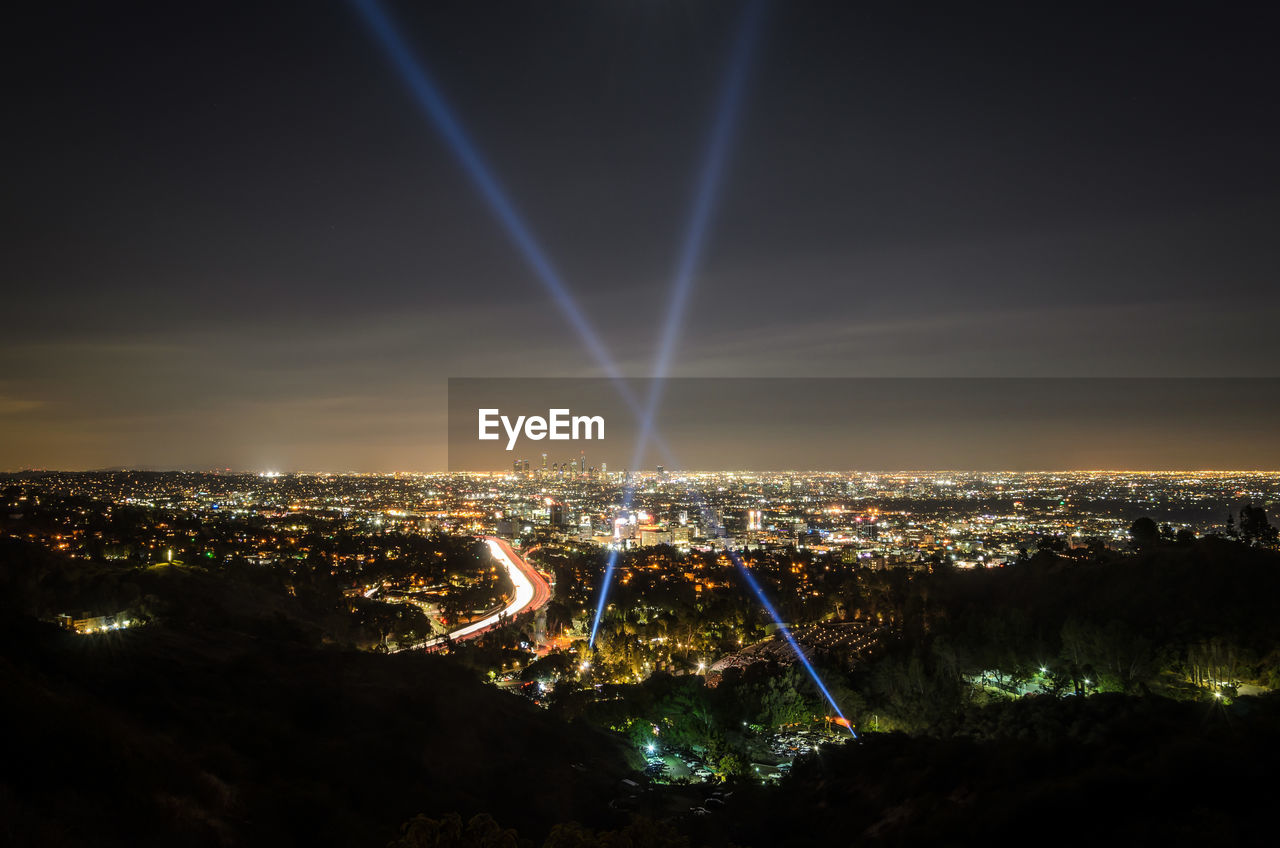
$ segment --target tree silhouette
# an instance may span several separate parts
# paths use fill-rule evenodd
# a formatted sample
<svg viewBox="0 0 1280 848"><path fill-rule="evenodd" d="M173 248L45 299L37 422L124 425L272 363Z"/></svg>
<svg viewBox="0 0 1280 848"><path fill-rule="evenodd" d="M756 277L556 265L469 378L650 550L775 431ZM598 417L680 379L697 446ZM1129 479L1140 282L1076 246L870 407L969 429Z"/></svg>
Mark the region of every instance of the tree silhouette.
<svg viewBox="0 0 1280 848"><path fill-rule="evenodd" d="M1239 533L1243 541L1250 544L1273 545L1277 542L1277 529L1268 522L1265 509L1259 506L1255 507L1252 503L1247 503L1240 510Z"/></svg>
<svg viewBox="0 0 1280 848"><path fill-rule="evenodd" d="M1149 549L1156 546L1160 538L1159 529L1155 522L1151 518L1144 516L1134 521L1129 530L1131 542L1136 549Z"/></svg>
<svg viewBox="0 0 1280 848"><path fill-rule="evenodd" d="M481 813L473 817L464 826L460 814L451 813L439 820L420 815L402 825L402 836L389 844L388 848L519 848L519 839L515 830L502 828L490 815Z"/></svg>

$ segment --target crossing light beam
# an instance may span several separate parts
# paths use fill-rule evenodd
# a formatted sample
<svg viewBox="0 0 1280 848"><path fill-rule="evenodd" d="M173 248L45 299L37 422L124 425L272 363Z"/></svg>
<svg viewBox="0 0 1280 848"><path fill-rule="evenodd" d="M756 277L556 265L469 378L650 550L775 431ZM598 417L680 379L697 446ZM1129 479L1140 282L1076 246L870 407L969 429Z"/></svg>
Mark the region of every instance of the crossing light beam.
<svg viewBox="0 0 1280 848"><path fill-rule="evenodd" d="M661 399L663 382L669 371L694 278L704 251L716 198L721 184L744 92L752 54L760 32L764 15L764 0L750 0L739 23L692 200L690 214L672 281L668 305L653 365L649 394L639 415L638 434L629 469L639 469L649 441L654 437L654 422ZM612 550L607 561L588 645L594 646L619 552ZM624 482L623 509L629 509L634 496L634 488Z"/></svg>
<svg viewBox="0 0 1280 848"><path fill-rule="evenodd" d="M626 382L616 362L528 225L475 145L436 84L377 0L350 0L404 82L414 100L444 140L521 255L605 375L611 379L619 395L640 420L644 420L642 401ZM653 439L664 452L670 452L659 435Z"/></svg>
<svg viewBox="0 0 1280 848"><path fill-rule="evenodd" d="M476 146L471 140L442 93L377 0L350 0L384 51L418 105L444 140L472 182L536 276L607 376L620 381L621 373L601 338L597 334L573 297L568 287Z"/></svg>

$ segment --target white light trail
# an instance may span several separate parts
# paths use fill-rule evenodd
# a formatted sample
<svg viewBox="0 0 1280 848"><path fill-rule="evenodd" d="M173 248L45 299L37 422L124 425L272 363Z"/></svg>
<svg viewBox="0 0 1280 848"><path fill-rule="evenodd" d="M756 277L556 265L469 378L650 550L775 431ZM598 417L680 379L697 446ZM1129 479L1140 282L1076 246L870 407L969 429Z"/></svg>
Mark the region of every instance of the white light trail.
<svg viewBox="0 0 1280 848"><path fill-rule="evenodd" d="M458 629L448 632L448 638L455 641L483 631L496 625L505 616L509 621L535 601L536 591L533 582L506 552L497 540L488 538L487 542L493 555L505 568L515 588L515 593L512 602L498 612ZM438 637L427 642L425 647L433 647L443 643L445 637Z"/></svg>

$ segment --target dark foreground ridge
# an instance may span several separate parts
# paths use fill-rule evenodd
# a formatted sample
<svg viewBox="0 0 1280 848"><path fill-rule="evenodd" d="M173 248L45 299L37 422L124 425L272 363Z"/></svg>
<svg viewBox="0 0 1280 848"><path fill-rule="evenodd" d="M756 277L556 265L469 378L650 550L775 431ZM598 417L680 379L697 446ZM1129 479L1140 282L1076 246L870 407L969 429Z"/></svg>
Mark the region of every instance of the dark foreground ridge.
<svg viewBox="0 0 1280 848"><path fill-rule="evenodd" d="M618 716L576 715L571 700L547 710L487 684L456 658L355 650L324 611L298 596L196 567L96 571L28 542L0 538L0 708L8 719L0 760L0 840L14 845L315 845L556 848L718 846L898 845L1113 842L1187 844L1266 844L1275 764L1280 753L1280 697L1239 693L1228 698L1164 697L1134 678L1118 691L1079 696L1069 689L1014 699L959 697L943 661L954 653L997 652L965 665L1017 666L1034 641L985 635L978 620L1012 624L1023 614L1051 634L1095 631L1067 624L1072 610L1089 610L1101 621L1120 620L1158 645L1230 637L1258 678L1274 665L1274 610L1280 560L1274 552L1218 541L1161 548L1113 562L1072 563L1046 551L1024 563L973 575L940 574L931 584L933 612L848 684L874 698L859 712L916 717L909 733L863 733L859 743L825 747L799 760L779 784L650 785L634 745L605 729L630 715L661 722L665 704L729 713L730 679L712 693L697 676L658 676L598 703ZM87 594L137 603L152 613L149 625L85 637L38 620L30 612L31 601ZM1106 657L1108 625L1092 635L1089 650ZM924 663L912 658L932 642Z"/></svg>
<svg viewBox="0 0 1280 848"><path fill-rule="evenodd" d="M415 654L386 655L315 644L296 606L200 575L175 572L147 588L167 595L168 621L182 621L177 603L201 605L200 624L154 626L84 638L8 611L0 638L0 706L8 719L0 780L0 842L37 845L382 845L397 835L401 823L426 810L489 812L525 832L540 833L559 820L594 821L593 811L605 810L615 783L629 771L622 747L605 735L563 723L525 701L483 685L471 672L443 659ZM6 573L12 576L14 556L45 553L6 543Z"/></svg>

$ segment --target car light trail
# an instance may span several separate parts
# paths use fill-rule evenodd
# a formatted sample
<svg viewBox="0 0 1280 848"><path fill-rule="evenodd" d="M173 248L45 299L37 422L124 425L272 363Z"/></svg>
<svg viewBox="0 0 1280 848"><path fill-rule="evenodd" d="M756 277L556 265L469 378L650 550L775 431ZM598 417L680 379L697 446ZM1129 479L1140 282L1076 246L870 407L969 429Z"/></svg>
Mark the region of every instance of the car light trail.
<svg viewBox="0 0 1280 848"><path fill-rule="evenodd" d="M486 541L492 554L504 567L515 588L514 598L508 605L498 612L448 633L448 641L457 641L475 636L492 628L504 619L509 620L523 612L537 609L546 603L550 596L549 586L529 565L513 553L505 541L490 537ZM437 637L424 644L429 649L446 643L446 637Z"/></svg>

